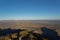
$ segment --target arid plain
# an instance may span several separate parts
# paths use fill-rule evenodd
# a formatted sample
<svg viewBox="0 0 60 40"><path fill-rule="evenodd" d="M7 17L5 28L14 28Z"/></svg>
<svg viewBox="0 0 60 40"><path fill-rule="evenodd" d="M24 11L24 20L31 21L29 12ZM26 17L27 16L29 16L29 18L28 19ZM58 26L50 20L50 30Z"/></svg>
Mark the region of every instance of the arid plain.
<svg viewBox="0 0 60 40"><path fill-rule="evenodd" d="M46 27L53 30L57 31L60 36L60 20L0 20L0 28L3 29L9 28L14 29L25 29L30 31L31 30L39 29L40 31L40 27Z"/></svg>

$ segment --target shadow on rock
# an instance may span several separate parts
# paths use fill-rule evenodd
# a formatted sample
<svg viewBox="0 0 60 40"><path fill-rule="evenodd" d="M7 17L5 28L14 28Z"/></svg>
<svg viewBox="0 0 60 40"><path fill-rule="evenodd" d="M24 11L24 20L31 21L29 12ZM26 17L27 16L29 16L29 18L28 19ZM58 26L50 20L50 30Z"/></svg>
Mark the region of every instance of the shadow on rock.
<svg viewBox="0 0 60 40"><path fill-rule="evenodd" d="M49 29L45 27L41 27L41 31L44 33L40 35L44 38L47 38L49 40L60 40L60 38L58 36L57 32L53 30Z"/></svg>

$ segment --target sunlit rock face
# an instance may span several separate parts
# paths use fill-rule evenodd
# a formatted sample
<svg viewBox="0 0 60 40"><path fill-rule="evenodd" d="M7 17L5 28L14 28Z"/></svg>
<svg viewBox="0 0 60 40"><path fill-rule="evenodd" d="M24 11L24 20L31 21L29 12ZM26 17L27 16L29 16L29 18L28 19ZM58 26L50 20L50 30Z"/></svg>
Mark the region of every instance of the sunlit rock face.
<svg viewBox="0 0 60 40"><path fill-rule="evenodd" d="M11 34L12 38L17 38L17 33L13 33L15 34Z"/></svg>
<svg viewBox="0 0 60 40"><path fill-rule="evenodd" d="M44 33L40 30L34 30L33 33L42 34Z"/></svg>
<svg viewBox="0 0 60 40"><path fill-rule="evenodd" d="M12 40L8 37L10 36L0 36L0 40Z"/></svg>

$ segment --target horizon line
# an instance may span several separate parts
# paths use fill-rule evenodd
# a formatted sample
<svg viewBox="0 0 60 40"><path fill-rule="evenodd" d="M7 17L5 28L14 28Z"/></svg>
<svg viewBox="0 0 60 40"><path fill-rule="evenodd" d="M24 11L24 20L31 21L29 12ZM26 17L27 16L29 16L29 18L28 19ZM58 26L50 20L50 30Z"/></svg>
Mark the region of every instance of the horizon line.
<svg viewBox="0 0 60 40"><path fill-rule="evenodd" d="M60 19L28 19L28 20L60 20ZM13 19L5 19L5 20L13 20ZM20 20L20 19L17 19L17 20ZM16 20L15 18L14 20ZM26 21L27 19L25 19ZM4 21L2 20L2 21ZM22 20L22 19L21 20ZM24 19L23 19L24 20ZM1 20L0 20L1 21Z"/></svg>

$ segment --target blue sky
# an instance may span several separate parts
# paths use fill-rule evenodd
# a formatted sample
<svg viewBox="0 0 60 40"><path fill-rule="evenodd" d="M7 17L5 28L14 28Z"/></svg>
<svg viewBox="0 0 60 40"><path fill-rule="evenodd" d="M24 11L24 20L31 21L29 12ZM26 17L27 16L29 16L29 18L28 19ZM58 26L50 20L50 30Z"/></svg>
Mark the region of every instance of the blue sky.
<svg viewBox="0 0 60 40"><path fill-rule="evenodd" d="M60 20L60 0L0 0L0 20Z"/></svg>

